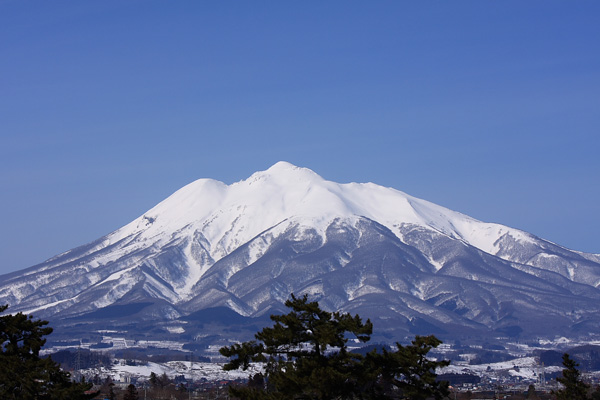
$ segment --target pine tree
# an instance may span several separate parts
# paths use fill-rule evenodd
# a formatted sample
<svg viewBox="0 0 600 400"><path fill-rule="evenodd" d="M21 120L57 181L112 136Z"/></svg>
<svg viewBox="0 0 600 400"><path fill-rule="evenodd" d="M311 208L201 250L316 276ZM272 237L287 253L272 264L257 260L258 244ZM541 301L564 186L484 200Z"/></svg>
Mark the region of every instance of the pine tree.
<svg viewBox="0 0 600 400"><path fill-rule="evenodd" d="M445 398L449 395L448 383L444 381L440 382L436 381L436 369L449 365L449 361L444 360L440 361L430 360L427 355L431 349L437 347L442 342L434 336L416 336L411 345L403 346L398 342L396 351L388 351L384 348L380 354L375 350L367 354L365 362L367 369L374 378L367 381L373 382L372 386L364 389L371 392L373 398L386 398L398 396L403 399L420 400L431 398L438 400Z"/></svg>
<svg viewBox="0 0 600 400"><path fill-rule="evenodd" d="M111 382L107 385L109 386L108 399L109 400L116 400L116 395L114 391L114 388L115 384Z"/></svg>
<svg viewBox="0 0 600 400"><path fill-rule="evenodd" d="M558 377L557 381L563 385L563 388L553 393L558 400L583 400L587 399L587 394L589 386L581 380L581 374L577 367L579 365L575 360L571 359L569 355L565 353L562 358L564 368L562 372L562 377Z"/></svg>
<svg viewBox="0 0 600 400"><path fill-rule="evenodd" d="M101 386L100 391L102 394L105 394L105 398L107 398L110 400L114 400L116 396L114 392L113 388L115 384L114 384L111 376L110 375L105 378L105 379Z"/></svg>
<svg viewBox="0 0 600 400"><path fill-rule="evenodd" d="M526 395L526 399L531 399L535 400L539 398L538 397L536 393L535 387L532 383L528 386L528 390Z"/></svg>
<svg viewBox="0 0 600 400"><path fill-rule="evenodd" d="M184 384L185 383L179 383L177 386L176 390L181 393L187 393L188 389L187 388Z"/></svg>
<svg viewBox="0 0 600 400"><path fill-rule="evenodd" d="M25 400L32 399L48 400L61 399L92 399L96 394L85 395L85 391L90 389L93 385L83 382L71 382L69 374L61 370L59 365L49 357L41 358L38 354L47 340L43 337L52 333L52 328L46 326L49 322L40 320L34 320L32 316L27 316L21 313L0 316L0 398ZM8 306L0 306L0 312L4 312Z"/></svg>
<svg viewBox="0 0 600 400"><path fill-rule="evenodd" d="M150 376L149 381L152 387L155 388L159 386L159 379L155 372L151 372Z"/></svg>
<svg viewBox="0 0 600 400"><path fill-rule="evenodd" d="M235 397L252 400L305 399L315 400L338 399L381 399L402 398L419 400L429 398L441 399L448 395L447 382L436 382L436 368L448 365L448 361L432 361L427 358L427 353L442 342L433 336L422 337L418 335L409 347L397 344L397 351L378 353L375 349L365 357L348 351L347 342L350 334L363 342L369 341L373 326L368 319L364 324L359 316L322 311L317 302L308 302L306 294L301 299L292 295L285 305L293 310L289 314L270 317L276 324L271 328L265 328L255 335L256 340L221 348L219 353L231 359L223 368L229 370L240 368L246 370L251 362L265 362L265 376L255 376L246 387L230 387L230 393Z"/></svg>
<svg viewBox="0 0 600 400"><path fill-rule="evenodd" d="M221 348L220 353L227 357L234 357L223 369L230 370L240 368L247 369L250 362L257 361L266 362L267 388L253 387L238 388L230 387L231 394L242 399L287 399L308 398L317 400L337 398L350 399L356 391L357 384L354 373L361 359L360 355L349 352L347 348L348 334L352 334L363 342L369 340L372 329L371 321L363 323L359 316L352 317L348 314L332 313L321 310L316 302L308 302L307 297L297 298L293 295L285 304L293 310L287 315L270 317L276 324L271 328L265 328L254 336L258 340Z"/></svg>
<svg viewBox="0 0 600 400"><path fill-rule="evenodd" d="M138 393L136 388L134 384L129 384L124 395L123 400L138 400L139 398Z"/></svg>
<svg viewBox="0 0 600 400"><path fill-rule="evenodd" d="M163 373L158 379L158 384L160 385L161 389L166 388L171 382L171 381L168 376L164 371Z"/></svg>
<svg viewBox="0 0 600 400"><path fill-rule="evenodd" d="M600 386L599 384L591 394L591 399L594 400L600 400Z"/></svg>

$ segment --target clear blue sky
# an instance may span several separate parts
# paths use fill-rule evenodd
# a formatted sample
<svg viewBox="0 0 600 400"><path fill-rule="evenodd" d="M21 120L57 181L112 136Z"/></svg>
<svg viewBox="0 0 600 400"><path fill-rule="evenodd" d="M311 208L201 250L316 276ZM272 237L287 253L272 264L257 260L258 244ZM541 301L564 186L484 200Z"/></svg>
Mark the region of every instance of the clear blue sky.
<svg viewBox="0 0 600 400"><path fill-rule="evenodd" d="M600 2L596 1L152 1L40 1L0 0L0 273L21 269L100 237L129 222L185 184L204 176L232 183L282 160L313 169L325 178L340 182L372 182L392 187L483 220L516 227L576 250L600 253Z"/></svg>

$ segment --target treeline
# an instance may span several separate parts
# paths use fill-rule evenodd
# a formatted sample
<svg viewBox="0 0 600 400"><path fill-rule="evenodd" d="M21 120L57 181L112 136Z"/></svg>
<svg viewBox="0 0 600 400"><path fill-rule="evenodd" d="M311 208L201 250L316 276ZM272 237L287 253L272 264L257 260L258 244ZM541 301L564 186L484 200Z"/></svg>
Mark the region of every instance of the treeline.
<svg viewBox="0 0 600 400"><path fill-rule="evenodd" d="M115 352L111 355L105 353L93 351L87 349L69 348L52 353L46 357L52 358L55 362L59 363L64 370L71 371L79 369L85 369L101 367L110 367L113 357L123 359L127 365L144 365L149 362L160 363L164 363L172 361L199 362L210 362L210 358L202 356L198 356L187 352L173 351L164 353L150 354L144 349L128 349Z"/></svg>
<svg viewBox="0 0 600 400"><path fill-rule="evenodd" d="M65 349L48 355L56 362L61 365L62 369L69 371L80 369L85 369L101 367L109 367L111 364L111 357L102 353L91 351L87 349Z"/></svg>
<svg viewBox="0 0 600 400"><path fill-rule="evenodd" d="M600 370L600 346L592 345L585 345L572 348L566 351L579 365L583 371L596 371ZM536 353L540 360L540 362L547 366L553 365L557 366L562 364L563 353L552 350L542 351Z"/></svg>

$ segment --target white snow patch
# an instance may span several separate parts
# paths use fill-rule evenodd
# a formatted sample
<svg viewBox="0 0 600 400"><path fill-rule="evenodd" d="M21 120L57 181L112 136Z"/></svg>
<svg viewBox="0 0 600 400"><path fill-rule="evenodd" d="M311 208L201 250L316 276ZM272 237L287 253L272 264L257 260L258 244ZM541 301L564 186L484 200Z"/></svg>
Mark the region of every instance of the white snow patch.
<svg viewBox="0 0 600 400"><path fill-rule="evenodd" d="M112 274L108 277L98 283L98 285L115 280L120 280L123 276L125 274L137 267L133 266L119 271Z"/></svg>
<svg viewBox="0 0 600 400"><path fill-rule="evenodd" d="M184 187L134 221L109 236L111 243L135 234L139 236L135 242L147 241L146 245L160 241L184 230L201 232L212 246L210 250L211 256L216 261L263 232L287 220L302 221L321 234L337 218L347 220L365 217L381 223L399 235L399 227L406 223L416 224L462 240L491 254L497 253L498 249L494 244L502 235L508 233L517 240L531 241L530 236L523 232L497 224L483 223L465 215L408 195L400 191L369 183L357 183L341 184L325 180L310 170L296 167L281 161L268 170L255 173L246 180L229 185L209 179L200 179ZM251 248L249 261L254 262L264 248L259 242ZM439 264L431 262L439 268Z"/></svg>
<svg viewBox="0 0 600 400"><path fill-rule="evenodd" d="M161 364L150 362L146 364L133 366L125 364L124 359L120 363L113 365L109 373L116 381L122 381L129 377L136 377L142 380L148 380L152 372L160 376L163 373L172 378L179 375L183 375L187 379L195 380L205 379L209 381L224 380L246 379L255 374L260 372L264 372L264 366L261 364L251 363L247 371L236 370L232 371L224 371L223 368L224 363L204 363L173 361L165 364Z"/></svg>

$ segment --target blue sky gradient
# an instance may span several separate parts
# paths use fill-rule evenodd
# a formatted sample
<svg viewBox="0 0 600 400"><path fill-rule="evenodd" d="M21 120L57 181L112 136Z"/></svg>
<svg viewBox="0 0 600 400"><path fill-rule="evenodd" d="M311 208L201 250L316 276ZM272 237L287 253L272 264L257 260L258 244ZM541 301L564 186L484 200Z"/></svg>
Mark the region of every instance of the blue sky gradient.
<svg viewBox="0 0 600 400"><path fill-rule="evenodd" d="M312 169L328 180L370 182L392 187L480 219L518 228L576 250L599 253L600 143L600 3L595 1L412 2L392 1L362 2L203 1L199 2L133 1L36 1L0 0L0 210L0 274L21 269L111 232L134 219L185 184L204 176L232 183L283 160Z"/></svg>

